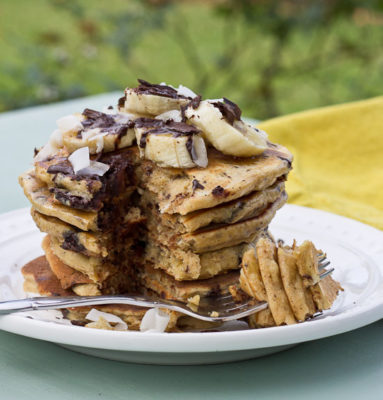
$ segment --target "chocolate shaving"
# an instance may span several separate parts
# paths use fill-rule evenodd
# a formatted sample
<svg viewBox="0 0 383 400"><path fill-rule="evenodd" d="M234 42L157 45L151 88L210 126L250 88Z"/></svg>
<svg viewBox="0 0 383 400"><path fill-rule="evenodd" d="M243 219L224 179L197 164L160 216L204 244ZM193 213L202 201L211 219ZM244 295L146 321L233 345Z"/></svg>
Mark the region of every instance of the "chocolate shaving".
<svg viewBox="0 0 383 400"><path fill-rule="evenodd" d="M214 107L218 108L224 118L229 124L233 125L234 121L236 120L240 120L241 118L241 113L242 113L240 109L237 105L226 98L223 98L224 102L214 102L212 103Z"/></svg>
<svg viewBox="0 0 383 400"><path fill-rule="evenodd" d="M118 140L120 140L122 136L126 135L129 129L134 127L134 121L130 120L123 122L119 122L115 120L115 115L106 114L104 113L89 109L85 109L82 114L87 118L82 122L84 129L77 133L77 137L82 139L82 133L84 130L98 128L103 132L107 132L109 134L118 136ZM118 147L118 143L116 143L116 147Z"/></svg>
<svg viewBox="0 0 383 400"><path fill-rule="evenodd" d="M192 184L192 188L194 192L197 189L203 189L205 188L197 179L193 179Z"/></svg>
<svg viewBox="0 0 383 400"><path fill-rule="evenodd" d="M186 148L192 160L193 158L193 140L192 136L189 136L187 141L186 144Z"/></svg>
<svg viewBox="0 0 383 400"><path fill-rule="evenodd" d="M218 197L226 197L228 196L228 192L222 187L220 186L216 186L212 191L213 196Z"/></svg>
<svg viewBox="0 0 383 400"><path fill-rule="evenodd" d="M147 94L165 97L176 99L180 98L185 99L192 98L183 96L178 94L177 90L171 87L166 85L152 84L142 79L138 79L139 86L133 90L139 94Z"/></svg>
<svg viewBox="0 0 383 400"><path fill-rule="evenodd" d="M191 135L199 133L200 131L199 129L192 125L187 124L183 122L175 122L171 120L165 122L163 122L163 125L157 127L150 131L150 134L156 134L171 133L175 137Z"/></svg>
<svg viewBox="0 0 383 400"><path fill-rule="evenodd" d="M118 101L118 107L120 108L124 107L125 103L125 98L126 100L125 96L123 96L119 98Z"/></svg>
<svg viewBox="0 0 383 400"><path fill-rule="evenodd" d="M202 97L199 95L195 97L190 101L189 106L190 106L195 110L199 107Z"/></svg>
<svg viewBox="0 0 383 400"><path fill-rule="evenodd" d="M139 128L148 128L148 130L142 134L139 143L139 147L145 148L146 144L147 136L153 134L157 135L162 134L172 134L173 137L187 136L191 136L200 132L195 126L187 124L183 122L175 122L171 120L166 121L148 118L139 118L135 120L135 125ZM192 142L186 145L191 147L187 149L191 155L191 148Z"/></svg>
<svg viewBox="0 0 383 400"><path fill-rule="evenodd" d="M65 161L49 166L47 170L47 173L51 174L62 173L68 175L74 175L74 171L72 166L70 162L68 161Z"/></svg>
<svg viewBox="0 0 383 400"><path fill-rule="evenodd" d="M135 126L139 128L146 127L152 127L161 126L164 122L163 120L151 118L143 117L141 117L134 120Z"/></svg>
<svg viewBox="0 0 383 400"><path fill-rule="evenodd" d="M72 251L80 253L86 251L85 247L81 244L76 233L70 231L66 231L63 233L64 241L61 246L63 249Z"/></svg>

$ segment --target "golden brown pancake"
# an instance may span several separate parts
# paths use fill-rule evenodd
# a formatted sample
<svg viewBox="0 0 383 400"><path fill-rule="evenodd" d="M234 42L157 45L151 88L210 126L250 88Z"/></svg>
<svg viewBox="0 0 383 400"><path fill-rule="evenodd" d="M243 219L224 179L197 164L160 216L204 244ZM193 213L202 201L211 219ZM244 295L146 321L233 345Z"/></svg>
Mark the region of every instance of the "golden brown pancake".
<svg viewBox="0 0 383 400"><path fill-rule="evenodd" d="M143 161L139 169L140 186L151 191L156 197L156 201L162 213L178 214L185 215L194 211L213 207L237 199L255 191L259 191L267 188L274 184L279 178L287 174L291 168L292 156L288 150L279 145L269 144L269 148L261 155L249 158L238 158L226 156L211 148L208 154L209 163L207 168L194 168L182 170L171 168L161 168L149 161ZM196 184L192 182L198 182L203 188L196 189Z"/></svg>

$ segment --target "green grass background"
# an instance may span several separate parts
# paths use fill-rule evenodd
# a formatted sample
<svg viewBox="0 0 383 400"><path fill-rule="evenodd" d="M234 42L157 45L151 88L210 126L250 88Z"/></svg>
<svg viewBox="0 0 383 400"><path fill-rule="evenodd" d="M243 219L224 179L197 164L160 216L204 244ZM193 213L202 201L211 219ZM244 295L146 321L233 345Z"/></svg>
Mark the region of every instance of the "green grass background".
<svg viewBox="0 0 383 400"><path fill-rule="evenodd" d="M164 1L86 0L61 1L37 0L0 0L0 111L7 110L121 89L135 84L137 76L155 82L165 82L175 85L181 83L210 98L225 96L240 104L247 116L264 118L320 106L366 98L382 94L383 84L383 22L381 1L352 3L343 1L335 1L339 9L329 11L325 2L298 8L290 1L254 2L196 1L168 2Z"/></svg>

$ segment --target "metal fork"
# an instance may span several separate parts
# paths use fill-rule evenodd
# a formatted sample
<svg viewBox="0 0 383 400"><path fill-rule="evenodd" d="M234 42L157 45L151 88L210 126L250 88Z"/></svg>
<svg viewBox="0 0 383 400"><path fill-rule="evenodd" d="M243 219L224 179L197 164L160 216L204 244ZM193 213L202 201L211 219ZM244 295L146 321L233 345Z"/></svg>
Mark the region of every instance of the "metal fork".
<svg viewBox="0 0 383 400"><path fill-rule="evenodd" d="M36 297L0 302L0 315L26 311L44 310L59 309L72 307L89 306L112 304L124 304L148 308L163 308L180 312L200 320L215 322L221 322L239 319L251 315L268 307L267 302L256 302L253 298L242 302L235 302L230 293L227 292L219 296L211 296L203 297L198 306L193 307L179 301L169 300L144 296L111 295L93 296L48 297ZM326 261L326 257L323 253L319 258L318 270L323 271L331 262ZM320 280L333 272L334 267L325 271L320 274Z"/></svg>

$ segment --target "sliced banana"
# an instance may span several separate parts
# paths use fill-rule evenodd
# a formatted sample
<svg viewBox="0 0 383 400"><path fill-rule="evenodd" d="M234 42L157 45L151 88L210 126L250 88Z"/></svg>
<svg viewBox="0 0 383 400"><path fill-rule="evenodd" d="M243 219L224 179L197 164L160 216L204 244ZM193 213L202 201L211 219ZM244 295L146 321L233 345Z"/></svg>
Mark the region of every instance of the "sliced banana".
<svg viewBox="0 0 383 400"><path fill-rule="evenodd" d="M140 85L136 88L127 88L125 91L125 96L120 99L119 106L120 111L149 116L156 116L171 110L178 110L192 99L193 92L189 89L182 86L178 90L170 86L163 84L151 84L143 80L139 80Z"/></svg>
<svg viewBox="0 0 383 400"><path fill-rule="evenodd" d="M191 102L185 111L186 118L194 125L201 129L203 137L213 146L225 154L241 157L248 157L260 154L267 148L267 134L260 130L247 124L241 120L241 111L235 104L224 98L224 102L207 100L196 103Z"/></svg>
<svg viewBox="0 0 383 400"><path fill-rule="evenodd" d="M62 132L62 141L67 150L71 153L82 147L88 147L91 154L96 154L102 152L108 152L127 147L132 145L135 139L134 125L133 120L137 117L134 115L123 113L108 114L92 110L87 109L81 114L76 114L72 116L81 122L81 126L72 124L76 129L68 129Z"/></svg>
<svg viewBox="0 0 383 400"><path fill-rule="evenodd" d="M150 127L150 120L146 120L144 124L136 123L135 129L136 133L136 137L141 157L155 162L162 167L185 168L192 168L197 166L206 167L208 163L207 153L204 140L197 129L191 126L181 123L170 122L166 123L160 120L154 120L153 125Z"/></svg>

